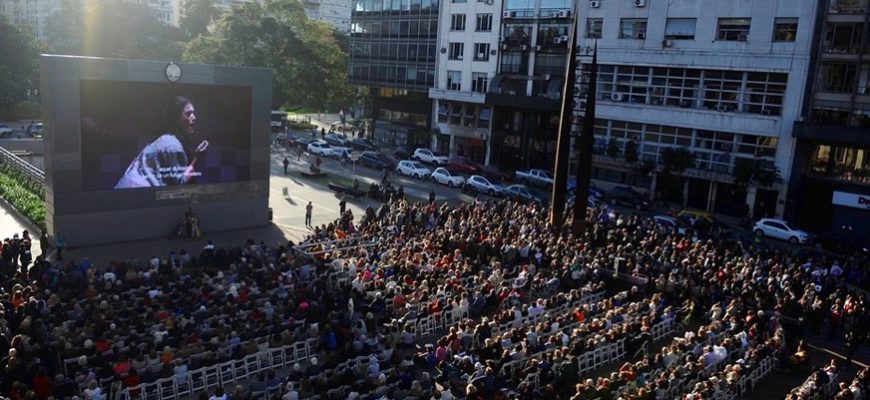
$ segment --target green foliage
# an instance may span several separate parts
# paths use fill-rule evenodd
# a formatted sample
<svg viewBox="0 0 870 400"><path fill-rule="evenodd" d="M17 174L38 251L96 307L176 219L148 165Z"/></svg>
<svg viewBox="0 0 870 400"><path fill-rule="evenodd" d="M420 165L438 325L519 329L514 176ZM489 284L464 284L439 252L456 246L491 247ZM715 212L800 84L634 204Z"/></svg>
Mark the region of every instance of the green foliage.
<svg viewBox="0 0 870 400"><path fill-rule="evenodd" d="M45 207L43 199L44 195L42 185L29 179L24 175L5 164L0 164L0 196L11 204L18 211L42 230L45 230Z"/></svg>
<svg viewBox="0 0 870 400"><path fill-rule="evenodd" d="M355 101L355 92L348 80L348 61L347 48L340 45L345 39L338 35L327 23L309 20L301 3L297 0L266 0L261 4L255 1L235 8L216 22L213 34L209 36L200 36L188 43L184 53L184 60L190 62L266 67L273 69L273 107L285 106L290 109L304 107L318 110L337 109Z"/></svg>
<svg viewBox="0 0 870 400"><path fill-rule="evenodd" d="M162 24L146 4L130 2L112 2L97 0L63 0L61 10L52 17L53 22L48 28L49 42L54 53L101 57L162 60L179 59L183 50L182 42L187 37L180 29Z"/></svg>
<svg viewBox="0 0 870 400"><path fill-rule="evenodd" d="M180 24L181 28L190 38L194 38L208 34L209 25L220 17L220 12L215 6L215 0L184 0L183 7L182 16L180 20Z"/></svg>
<svg viewBox="0 0 870 400"><path fill-rule="evenodd" d="M5 110L27 99L27 89L38 89L38 56L40 52L40 46L29 32L12 25L4 16L0 15L0 110Z"/></svg>
<svg viewBox="0 0 870 400"><path fill-rule="evenodd" d="M735 164L733 171L733 183L738 186L745 187L752 185L756 185L762 187L770 187L781 180L780 171L774 166L772 167L767 163L757 159L737 158Z"/></svg>
<svg viewBox="0 0 870 400"><path fill-rule="evenodd" d="M694 156L692 152L687 149L682 147L678 148L670 148L670 147L662 150L660 155L663 166L663 170L667 173L679 174L688 169L694 167Z"/></svg>
<svg viewBox="0 0 870 400"><path fill-rule="evenodd" d="M40 117L38 103L30 101L22 101L12 105L9 107L4 109L0 106L0 120L9 121L31 119L39 119Z"/></svg>

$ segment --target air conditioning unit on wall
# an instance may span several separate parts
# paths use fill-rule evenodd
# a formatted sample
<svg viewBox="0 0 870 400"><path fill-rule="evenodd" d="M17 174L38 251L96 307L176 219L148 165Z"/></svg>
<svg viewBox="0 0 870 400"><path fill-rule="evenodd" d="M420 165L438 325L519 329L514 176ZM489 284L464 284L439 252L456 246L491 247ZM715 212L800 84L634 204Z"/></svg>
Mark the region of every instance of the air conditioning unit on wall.
<svg viewBox="0 0 870 400"><path fill-rule="evenodd" d="M645 7L646 5L646 0L634 0L635 6L638 7Z"/></svg>
<svg viewBox="0 0 870 400"><path fill-rule="evenodd" d="M590 0L590 7L593 8L599 8L600 6L600 1L596 0L592 0L591 2Z"/></svg>
<svg viewBox="0 0 870 400"><path fill-rule="evenodd" d="M503 19L512 18L513 15L512 12L508 11L504 11L503 14Z"/></svg>
<svg viewBox="0 0 870 400"><path fill-rule="evenodd" d="M625 97L623 93L615 92L614 91L611 95L611 100L616 102L620 102L624 101Z"/></svg>

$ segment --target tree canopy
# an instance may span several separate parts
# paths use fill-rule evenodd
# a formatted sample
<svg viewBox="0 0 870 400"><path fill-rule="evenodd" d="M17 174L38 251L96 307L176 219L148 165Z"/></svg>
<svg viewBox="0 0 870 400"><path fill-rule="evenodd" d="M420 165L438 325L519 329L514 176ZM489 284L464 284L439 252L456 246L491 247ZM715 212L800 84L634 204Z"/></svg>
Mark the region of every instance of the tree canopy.
<svg viewBox="0 0 870 400"><path fill-rule="evenodd" d="M208 34L209 25L220 17L220 12L215 6L215 0L186 0L183 2L182 15L180 21L180 27L187 33L190 38L194 38Z"/></svg>
<svg viewBox="0 0 870 400"><path fill-rule="evenodd" d="M355 93L347 78L348 58L345 48L341 47L341 39L327 23L309 20L301 3L297 0L267 0L262 3L253 2L237 7L217 21L213 33L207 36L202 35L188 43L184 53L184 60L190 62L262 67L271 68L274 74L273 87L273 106L285 105L291 108L305 107L323 110L343 107L353 100Z"/></svg>
<svg viewBox="0 0 870 400"><path fill-rule="evenodd" d="M116 58L151 59L160 60L177 59L181 56L183 49L182 42L187 38L180 29L162 24L147 5L128 2L109 2L98 0L63 0L61 10L52 17L52 22L47 29L49 47L52 52L63 54Z"/></svg>
<svg viewBox="0 0 870 400"><path fill-rule="evenodd" d="M0 60L4 60L0 64L0 109L6 109L21 101L25 100L29 89L38 89L38 56L40 52L40 47L31 34L11 24L4 16L0 16Z"/></svg>

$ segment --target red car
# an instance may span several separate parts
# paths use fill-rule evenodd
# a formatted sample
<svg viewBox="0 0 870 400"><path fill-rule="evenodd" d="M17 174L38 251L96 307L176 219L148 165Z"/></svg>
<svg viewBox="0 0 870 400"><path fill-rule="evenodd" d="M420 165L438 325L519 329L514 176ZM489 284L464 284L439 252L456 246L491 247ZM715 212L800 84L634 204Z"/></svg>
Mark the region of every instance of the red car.
<svg viewBox="0 0 870 400"><path fill-rule="evenodd" d="M480 171L480 167L467 159L462 157L457 157L459 158L450 159L446 165L447 169L452 172L455 172L465 174L476 174Z"/></svg>

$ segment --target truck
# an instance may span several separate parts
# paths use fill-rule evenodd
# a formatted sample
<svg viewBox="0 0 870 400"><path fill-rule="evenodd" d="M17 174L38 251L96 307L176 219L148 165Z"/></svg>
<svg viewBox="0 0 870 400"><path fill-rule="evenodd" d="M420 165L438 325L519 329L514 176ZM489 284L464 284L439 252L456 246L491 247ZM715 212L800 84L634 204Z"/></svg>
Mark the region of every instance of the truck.
<svg viewBox="0 0 870 400"><path fill-rule="evenodd" d="M548 171L541 169L531 169L527 171L516 171L515 176L515 180L530 186L548 186L553 184L553 178Z"/></svg>

